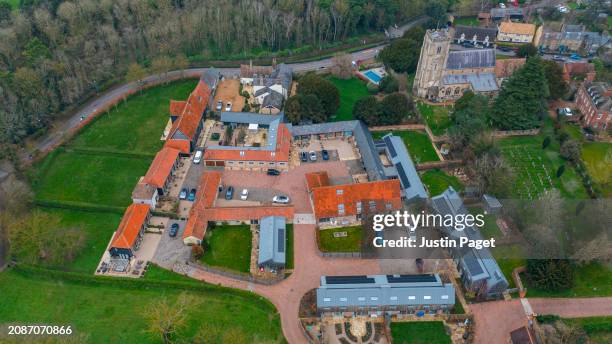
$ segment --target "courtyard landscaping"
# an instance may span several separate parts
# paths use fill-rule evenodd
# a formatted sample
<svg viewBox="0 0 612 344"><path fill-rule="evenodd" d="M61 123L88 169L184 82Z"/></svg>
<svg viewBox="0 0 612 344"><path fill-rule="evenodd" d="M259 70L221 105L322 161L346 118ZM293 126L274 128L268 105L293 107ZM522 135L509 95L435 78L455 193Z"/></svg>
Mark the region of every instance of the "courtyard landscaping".
<svg viewBox="0 0 612 344"><path fill-rule="evenodd" d="M334 77L328 78L338 89L340 93L340 106L335 116L330 121L337 121L354 120L352 112L354 105L358 100L369 95L367 89L365 82L354 77L347 79L341 79Z"/></svg>
<svg viewBox="0 0 612 344"><path fill-rule="evenodd" d="M426 187L431 197L438 195L442 193L451 185L457 192L462 191L464 187L460 180L457 177L449 175L442 170L438 169L432 169L434 170L429 170L421 174L421 180Z"/></svg>
<svg viewBox="0 0 612 344"><path fill-rule="evenodd" d="M452 110L452 106L435 106L427 104L422 102L417 102L417 108L424 119L434 135L437 136L444 135L446 131L451 125L450 111Z"/></svg>
<svg viewBox="0 0 612 344"><path fill-rule="evenodd" d="M205 251L201 261L208 265L225 269L246 273L250 273L250 265L252 241L251 242L252 235L249 225L220 225L210 229L207 232L203 246Z"/></svg>
<svg viewBox="0 0 612 344"><path fill-rule="evenodd" d="M434 161L439 161L438 155L437 155L432 143L429 139L428 135L423 131L415 130L402 130L398 131L392 131L392 134L401 137L415 164ZM373 132L372 134L374 139L379 139L390 132Z"/></svg>
<svg viewBox="0 0 612 344"><path fill-rule="evenodd" d="M322 252L359 252L361 249L361 244L363 232L362 226L355 226L351 227L337 228L318 230L319 248Z"/></svg>
<svg viewBox="0 0 612 344"><path fill-rule="evenodd" d="M588 142L583 144L582 149L582 159L590 175L594 182L600 185L605 197L610 197L612 194L612 187L611 183L612 175L612 149L612 144L604 142Z"/></svg>
<svg viewBox="0 0 612 344"><path fill-rule="evenodd" d="M391 335L393 339L393 343L404 344L448 344L452 343L450 336L446 332L444 325L442 321L417 321L413 322L391 322Z"/></svg>

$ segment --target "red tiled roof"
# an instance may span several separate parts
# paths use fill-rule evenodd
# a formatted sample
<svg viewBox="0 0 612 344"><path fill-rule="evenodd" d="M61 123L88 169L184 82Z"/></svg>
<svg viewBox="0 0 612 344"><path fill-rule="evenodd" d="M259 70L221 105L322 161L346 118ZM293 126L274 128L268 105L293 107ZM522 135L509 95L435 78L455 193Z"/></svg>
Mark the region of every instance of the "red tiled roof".
<svg viewBox="0 0 612 344"><path fill-rule="evenodd" d="M357 203L362 201L362 212L369 211L369 206L368 201L376 201L376 210L381 212L386 211L386 203L391 204L391 209L396 210L401 208L400 182L396 179L363 183L317 187L312 190L312 197L316 219L353 215L357 215ZM339 214L338 205L344 205L344 214Z"/></svg>
<svg viewBox="0 0 612 344"><path fill-rule="evenodd" d="M183 239L190 237L194 237L202 240L206 232L207 224L208 220L205 212L206 208L212 207L217 196L219 186L221 182L221 173L215 171L213 172L205 172L201 178L199 188L196 194L196 198L189 213L189 217L183 235Z"/></svg>
<svg viewBox="0 0 612 344"><path fill-rule="evenodd" d="M183 112L187 103L186 101L182 101L170 100L170 110L169 108L170 115L175 116L180 116Z"/></svg>
<svg viewBox="0 0 612 344"><path fill-rule="evenodd" d="M496 59L495 73L497 78L506 78L511 76L514 72L525 64L527 58L511 58L507 59Z"/></svg>
<svg viewBox="0 0 612 344"><path fill-rule="evenodd" d="M149 205L145 204L131 204L126 210L117 230L111 242L111 248L118 248L131 249L135 242L139 232L146 220L150 209Z"/></svg>
<svg viewBox="0 0 612 344"><path fill-rule="evenodd" d="M180 153L178 149L167 147L163 147L156 155L143 179L143 182L159 188L163 188Z"/></svg>
<svg viewBox="0 0 612 344"><path fill-rule="evenodd" d="M292 136L285 124L280 123L278 129L276 147L275 151L263 150L214 149L207 149L204 153L204 160L240 161L265 161L272 162L289 160L289 153L291 140Z"/></svg>
<svg viewBox="0 0 612 344"><path fill-rule="evenodd" d="M186 140L176 139L167 139L165 145L164 143L164 147L168 147L173 148L178 150L182 153L189 154L191 148L190 141Z"/></svg>
<svg viewBox="0 0 612 344"><path fill-rule="evenodd" d="M587 81L593 81L596 75L594 65L590 63L584 62L576 62L574 63L564 63L563 67L564 79L567 83L570 81L572 76L580 75L584 75Z"/></svg>
<svg viewBox="0 0 612 344"><path fill-rule="evenodd" d="M238 221L247 221L259 219L270 216L281 216L292 220L294 213L294 206L280 206L260 206L238 207L221 207L206 209L206 217L213 221L229 221L233 220Z"/></svg>
<svg viewBox="0 0 612 344"><path fill-rule="evenodd" d="M200 80L195 88L191 93L185 103L178 119L174 122L169 135L170 139L182 140L186 139L175 136L176 132L180 132L190 140L193 139L196 133L211 94L211 90L204 81ZM178 108L178 105L174 105L171 101L171 115L174 108Z"/></svg>
<svg viewBox="0 0 612 344"><path fill-rule="evenodd" d="M318 187L327 186L331 183L329 183L329 178L327 172L323 171L319 171L321 172L316 172L308 173L305 175L307 186L308 191L311 192L314 188Z"/></svg>

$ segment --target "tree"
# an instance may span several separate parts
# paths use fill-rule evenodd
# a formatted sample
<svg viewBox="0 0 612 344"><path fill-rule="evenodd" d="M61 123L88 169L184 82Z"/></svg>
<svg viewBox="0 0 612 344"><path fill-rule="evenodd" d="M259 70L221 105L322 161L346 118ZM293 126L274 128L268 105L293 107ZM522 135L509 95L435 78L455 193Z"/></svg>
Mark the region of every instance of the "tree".
<svg viewBox="0 0 612 344"><path fill-rule="evenodd" d="M146 70L140 65L136 63L133 63L128 66L128 69L126 75L126 80L131 81L136 81L141 87L143 78L146 76Z"/></svg>
<svg viewBox="0 0 612 344"><path fill-rule="evenodd" d="M323 110L320 100L315 94L298 94L288 98L285 107L285 114L287 115L287 119L292 123L297 124L303 121L311 121L315 123L319 123L327 121L327 116Z"/></svg>
<svg viewBox="0 0 612 344"><path fill-rule="evenodd" d="M285 113L290 123L297 124L302 120L301 114L302 116L300 100L300 95L295 95L288 98L285 104Z"/></svg>
<svg viewBox="0 0 612 344"><path fill-rule="evenodd" d="M537 127L541 118L546 112L546 108L545 99L549 96L548 87L542 65L538 57L534 57L527 60L525 65L513 73L513 75L504 82L498 96L494 102L491 113L491 119L494 126L503 130L531 129Z"/></svg>
<svg viewBox="0 0 612 344"><path fill-rule="evenodd" d="M452 124L448 130L449 137L451 141L453 148L460 150L469 146L475 139L479 138L479 134L484 132L489 129L487 122L490 110L488 98L482 95L476 95L472 92L468 91L457 100L454 108L451 114Z"/></svg>
<svg viewBox="0 0 612 344"><path fill-rule="evenodd" d="M179 53L181 54L176 55L173 61L173 67L176 69L181 71L181 76L185 75L184 74L184 70L188 68L189 66L189 61L185 54Z"/></svg>
<svg viewBox="0 0 612 344"><path fill-rule="evenodd" d="M580 143L576 140L568 139L561 144L560 151L560 155L564 158L571 161L575 162L580 160L581 156L581 147Z"/></svg>
<svg viewBox="0 0 612 344"><path fill-rule="evenodd" d="M550 94L548 98L552 100L563 98L567 94L569 89L568 85L563 78L563 70L561 66L554 61L544 60L542 62L543 64L545 75L547 81Z"/></svg>
<svg viewBox="0 0 612 344"><path fill-rule="evenodd" d="M380 81L379 85L379 89L385 93L389 94L390 93L397 92L399 89L399 83L397 79L392 76L392 75L388 74Z"/></svg>
<svg viewBox="0 0 612 344"><path fill-rule="evenodd" d="M558 169L557 170L556 174L557 178L560 178L563 174L565 170L565 165L560 165Z"/></svg>
<svg viewBox="0 0 612 344"><path fill-rule="evenodd" d="M404 32L402 36L403 39L409 39L413 40L419 44L419 48L421 46L425 35L425 29L421 26L416 26Z"/></svg>
<svg viewBox="0 0 612 344"><path fill-rule="evenodd" d="M332 62L331 70L331 74L342 79L349 79L353 74L352 58L350 54L344 53L338 53L332 57Z"/></svg>
<svg viewBox="0 0 612 344"><path fill-rule="evenodd" d="M412 110L413 105L411 99L405 95L401 93L394 93L387 96L381 101L380 110L381 108L380 125L387 125L398 124L404 120L408 116Z"/></svg>
<svg viewBox="0 0 612 344"><path fill-rule="evenodd" d="M352 111L354 118L362 121L368 125L377 125L379 120L380 109L380 105L377 100L374 96L367 96L356 101Z"/></svg>
<svg viewBox="0 0 612 344"><path fill-rule="evenodd" d="M433 20L439 22L437 23L445 24L446 18L446 12L448 5L445 1L439 0L431 0L426 3L425 9L425 14L429 16Z"/></svg>
<svg viewBox="0 0 612 344"><path fill-rule="evenodd" d="M472 168L479 190L483 193L491 194L501 198L509 196L513 187L514 175L510 166L505 162L501 156L492 154L484 154L475 160Z"/></svg>
<svg viewBox="0 0 612 344"><path fill-rule="evenodd" d="M574 275L573 268L568 260L562 259L527 259L527 270L526 275L530 285L541 290L556 292L570 289L573 285L574 281Z"/></svg>
<svg viewBox="0 0 612 344"><path fill-rule="evenodd" d="M164 74L164 75L171 69L172 65L172 60L167 56L159 56L152 60L151 67L152 71L159 75Z"/></svg>
<svg viewBox="0 0 612 344"><path fill-rule="evenodd" d="M297 93L301 95L314 95L318 100L323 112L326 117L335 114L339 108L340 100L339 92L336 86L331 82L313 73L309 73L301 77L298 82Z"/></svg>
<svg viewBox="0 0 612 344"><path fill-rule="evenodd" d="M4 1L0 1L0 23L4 21L8 21L10 19L11 15L12 8L10 4L8 2Z"/></svg>
<svg viewBox="0 0 612 344"><path fill-rule="evenodd" d="M526 43L519 46L519 47L516 54L517 57L529 57L536 56L538 53L538 49L534 45L530 43Z"/></svg>
<svg viewBox="0 0 612 344"><path fill-rule="evenodd" d="M189 296L185 293L181 293L176 302L172 303L166 298L162 298L157 301L150 304L144 311L144 317L148 323L148 327L146 331L161 338L166 344L171 343L177 332L186 326L188 312L194 307L194 298Z"/></svg>
<svg viewBox="0 0 612 344"><path fill-rule="evenodd" d="M551 142L551 138L547 136L543 141L542 145L542 149L543 149L547 148L550 144Z"/></svg>
<svg viewBox="0 0 612 344"><path fill-rule="evenodd" d="M383 62L387 68L390 68L399 73L412 73L416 71L418 60L420 53L420 45L417 41L410 39L400 39L394 41L388 45L379 53L379 57Z"/></svg>

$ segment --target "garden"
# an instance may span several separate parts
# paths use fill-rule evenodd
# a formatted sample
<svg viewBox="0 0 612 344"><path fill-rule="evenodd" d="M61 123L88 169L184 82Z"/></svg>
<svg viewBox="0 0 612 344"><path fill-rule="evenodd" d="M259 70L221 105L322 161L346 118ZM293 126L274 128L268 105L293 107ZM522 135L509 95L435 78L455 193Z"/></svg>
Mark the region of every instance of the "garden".
<svg viewBox="0 0 612 344"><path fill-rule="evenodd" d="M612 144L604 142L585 142L582 147L582 159L588 171L594 182L600 185L605 197L609 197L612 196L612 187L611 183L612 177L612 167Z"/></svg>
<svg viewBox="0 0 612 344"><path fill-rule="evenodd" d="M391 134L401 137L409 153L415 164L434 161L439 161L439 158L428 136L424 131L412 130L403 130L399 131L392 131ZM373 132L372 134L374 139L380 139L390 132Z"/></svg>
<svg viewBox="0 0 612 344"><path fill-rule="evenodd" d="M329 79L338 89L340 93L340 106L335 116L330 121L338 121L353 120L353 107L358 100L369 95L366 85L363 81L354 77L347 79L342 79L334 77L330 77Z"/></svg>
<svg viewBox="0 0 612 344"><path fill-rule="evenodd" d="M446 332L443 321L416 321L414 322L391 322L391 335L393 339L393 343L410 344L448 344L452 343L450 336Z"/></svg>
<svg viewBox="0 0 612 344"><path fill-rule="evenodd" d="M442 170L438 169L432 169L434 170L429 170L421 174L421 180L426 187L428 191L430 196L436 196L442 193L450 186L452 186L458 192L462 191L464 187L460 180L456 177L448 174Z"/></svg>
<svg viewBox="0 0 612 344"><path fill-rule="evenodd" d="M322 252L359 252L361 249L361 244L363 232L362 226L352 226L354 227L349 227L326 229L318 230L319 248Z"/></svg>
<svg viewBox="0 0 612 344"><path fill-rule="evenodd" d="M245 273L250 273L250 268L252 241L252 234L249 225L221 225L210 228L207 232L204 245L204 254L201 259L202 262L208 265Z"/></svg>
<svg viewBox="0 0 612 344"><path fill-rule="evenodd" d="M445 134L447 129L452 125L451 120L450 113L452 109L452 106L435 106L427 104L422 102L417 102L417 108L431 130L435 136L440 136Z"/></svg>

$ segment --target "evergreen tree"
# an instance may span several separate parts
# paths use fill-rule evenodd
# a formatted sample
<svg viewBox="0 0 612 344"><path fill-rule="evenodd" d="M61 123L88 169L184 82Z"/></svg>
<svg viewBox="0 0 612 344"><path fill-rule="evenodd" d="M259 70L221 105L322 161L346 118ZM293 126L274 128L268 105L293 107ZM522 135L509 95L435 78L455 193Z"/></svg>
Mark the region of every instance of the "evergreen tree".
<svg viewBox="0 0 612 344"><path fill-rule="evenodd" d="M355 104L353 110L353 116L357 119L362 121L368 125L377 125L379 121L380 115L380 105L374 96L368 96L358 100Z"/></svg>
<svg viewBox="0 0 612 344"><path fill-rule="evenodd" d="M568 90L568 85L563 78L563 70L560 65L553 61L543 60L542 62L550 93L548 98L552 100L562 98L567 94Z"/></svg>
<svg viewBox="0 0 612 344"><path fill-rule="evenodd" d="M574 277L573 268L568 260L562 259L529 259L527 262L527 278L532 286L545 291L561 291L566 290L572 287L574 282Z"/></svg>
<svg viewBox="0 0 612 344"><path fill-rule="evenodd" d="M335 85L329 81L313 73L309 73L299 79L297 93L303 95L313 95L317 97L326 116L330 116L336 113L339 107L340 103L339 91Z"/></svg>

